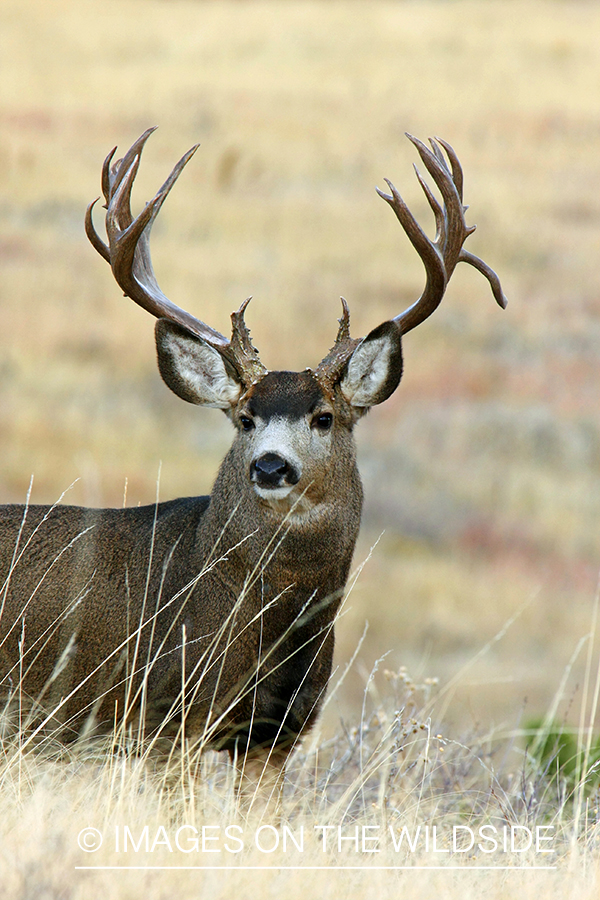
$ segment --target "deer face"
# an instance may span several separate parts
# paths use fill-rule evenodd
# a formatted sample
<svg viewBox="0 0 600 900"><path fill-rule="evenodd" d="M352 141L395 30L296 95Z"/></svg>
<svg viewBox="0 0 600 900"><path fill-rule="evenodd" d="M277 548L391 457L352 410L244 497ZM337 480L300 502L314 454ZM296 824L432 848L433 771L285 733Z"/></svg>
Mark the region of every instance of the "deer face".
<svg viewBox="0 0 600 900"><path fill-rule="evenodd" d="M238 442L242 450L248 475L254 490L260 499L270 505L280 506L296 503L301 506L311 505L322 491L331 462L334 446L334 438L339 426L336 422L334 404L311 373L270 372L248 390L238 404L233 418L239 432Z"/></svg>
<svg viewBox="0 0 600 900"><path fill-rule="evenodd" d="M399 328L393 323L383 323L355 348L339 375L327 380L309 370L299 373L284 371L268 372L247 387L217 350L179 326L165 320L159 320L156 331L159 366L163 379L176 394L189 402L221 408L228 414L237 430L236 448L242 461L247 482L261 502L280 512L305 512L327 499L333 468L340 465L354 465L354 452L351 434L353 426L369 407L386 399L399 383L402 365Z"/></svg>

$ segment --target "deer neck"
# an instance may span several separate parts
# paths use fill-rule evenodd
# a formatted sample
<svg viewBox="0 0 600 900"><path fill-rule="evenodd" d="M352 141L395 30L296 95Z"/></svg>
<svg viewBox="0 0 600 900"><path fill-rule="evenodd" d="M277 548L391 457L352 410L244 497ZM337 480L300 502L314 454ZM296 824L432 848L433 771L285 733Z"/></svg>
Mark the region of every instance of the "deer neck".
<svg viewBox="0 0 600 900"><path fill-rule="evenodd" d="M198 530L198 551L206 558L208 554L224 559L219 571L235 583L242 584L247 574L261 569L261 577L272 585L273 590L280 591L305 583L313 591L318 588L328 592L344 587L360 525L363 491L353 453L349 464L331 466L327 484L323 486L320 501L307 491L307 503L302 496L290 507L266 502L258 496L238 461L235 443L223 461L211 494L211 501Z"/></svg>

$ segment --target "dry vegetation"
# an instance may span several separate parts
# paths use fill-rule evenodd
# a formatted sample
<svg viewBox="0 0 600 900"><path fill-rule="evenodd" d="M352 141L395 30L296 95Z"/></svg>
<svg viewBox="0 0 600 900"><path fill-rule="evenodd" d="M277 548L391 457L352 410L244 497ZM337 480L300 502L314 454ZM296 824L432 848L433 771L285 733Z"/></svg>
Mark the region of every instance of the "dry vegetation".
<svg viewBox="0 0 600 900"><path fill-rule="evenodd" d="M25 751L21 740L4 740L0 779L3 825L0 898L168 897L207 898L281 896L323 895L371 900L373 894L390 900L401 892L417 897L506 897L518 890L524 896L596 898L598 886L598 792L581 767L574 777L554 772L553 752L542 766L534 755L517 753L514 747L499 753L489 741L470 736L465 744L431 728L430 684L416 684L407 672L387 673L384 697L368 684L357 723L327 741L318 731L295 756L289 771L279 818L263 816L235 803L231 770L216 753L174 752L169 769L154 765L152 758L94 748L66 750L43 741L35 755ZM587 768L592 756L583 750L581 765Z"/></svg>
<svg viewBox="0 0 600 900"><path fill-rule="evenodd" d="M414 153L402 133L439 134L455 145L466 170L466 197L479 230L469 242L501 275L510 308L501 314L476 271L458 270L441 310L405 342L405 379L396 396L362 423L358 435L367 499L358 563L385 529L349 600L349 611L338 627L338 660L343 668L370 622L355 665L328 707L319 739L296 763L287 814L298 823L321 789L329 766L352 745L369 679L368 703L388 703L389 686L372 661L390 651L381 669L406 665L420 683L435 675L440 689L410 716L450 742L444 767L421 734L410 750L416 765L371 779L350 813L361 821L383 821L382 799L416 821L493 817L524 822L543 794L545 815L561 828L561 873L492 873L337 873L340 896L465 894L499 896L518 889L568 895L570 867L591 877L572 888L579 899L594 889L593 803L580 796L575 806L538 785L539 771L521 755L524 721L548 712L579 727L592 721L584 685L596 667L597 649L588 652L599 559L600 437L597 384L600 371L600 123L600 9L592 2L272 2L4 0L0 6L0 375L0 501L23 501L33 472L32 502L53 502L74 481L70 501L97 505L153 502L161 459L160 497L207 492L229 440L229 429L221 413L188 408L163 387L155 367L151 321L120 296L107 268L86 243L81 223L85 206L99 191L99 165L113 143L125 148L150 123L161 126L148 147L137 193L140 203L159 186L176 158L198 140L202 145L162 212L154 237L154 263L167 294L221 330L244 296L255 295L247 317L266 365L300 369L321 359L334 337L340 292L349 300L357 334L408 304L422 288L421 264L373 187L388 176L427 218L411 169ZM7 745L0 807L7 829L0 854L5 896L169 897L178 877L182 896L248 896L325 890L332 873L213 873L78 873L72 867L85 863L73 837L84 824L215 822L229 814L227 789L166 785L128 761L31 760ZM334 778L364 785L365 769L344 761ZM323 821L341 822L337 795L316 808ZM578 846L569 845L575 809L586 823ZM397 749L382 723L383 757L393 759ZM439 777L422 780L425 757Z"/></svg>

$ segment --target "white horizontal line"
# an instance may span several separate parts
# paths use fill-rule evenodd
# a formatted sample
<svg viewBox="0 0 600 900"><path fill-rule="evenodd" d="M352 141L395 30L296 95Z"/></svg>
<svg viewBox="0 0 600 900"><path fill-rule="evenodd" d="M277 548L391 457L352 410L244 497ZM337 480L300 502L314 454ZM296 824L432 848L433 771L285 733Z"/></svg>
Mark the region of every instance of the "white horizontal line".
<svg viewBox="0 0 600 900"><path fill-rule="evenodd" d="M406 870L433 870L437 871L450 870L525 871L539 870L556 871L558 866L496 866L474 865L444 865L440 866L424 865L378 866L374 865L352 866L282 866L278 865L262 866L245 866L232 864L227 866L75 866L75 870L138 870L142 871L151 870L192 870L233 871L246 870L328 870L332 871L339 870L389 871Z"/></svg>

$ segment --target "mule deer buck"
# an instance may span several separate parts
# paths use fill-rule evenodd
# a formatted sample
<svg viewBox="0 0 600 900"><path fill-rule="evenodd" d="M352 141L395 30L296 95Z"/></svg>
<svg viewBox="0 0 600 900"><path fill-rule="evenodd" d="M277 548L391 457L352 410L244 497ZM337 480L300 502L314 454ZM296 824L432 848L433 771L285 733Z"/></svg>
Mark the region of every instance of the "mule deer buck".
<svg viewBox="0 0 600 900"><path fill-rule="evenodd" d="M130 198L149 128L119 161L107 157L102 172L108 244L99 237L92 222L92 202L86 214L86 232L93 246L109 264L123 293L155 317L159 372L169 388L189 403L223 409L236 433L209 497L182 498L133 509L92 509L69 506L5 506L0 512L0 675L7 700L25 706L37 732L53 727L63 741L112 730L116 722L148 741L166 738L168 747L183 738L193 746L228 750L233 758L271 764L281 773L290 750L316 719L328 683L334 645L333 627L347 579L361 518L362 490L355 458L353 426L373 406L386 400L396 390L402 374L401 337L435 312L458 261L471 264L488 279L497 303L506 305L496 273L462 247L474 227L465 226L461 166L451 146L431 139L431 149L409 135L441 196L441 203L416 171L437 223L435 240L427 237L392 184L380 196L390 205L423 262L427 281L421 297L407 310L374 328L363 340L350 337L348 308L345 300L334 345L314 371L268 371L259 360L243 318L248 300L233 314L231 339L173 304L159 289L148 250L151 227L164 201L196 147L183 156L153 200L134 219Z"/></svg>

